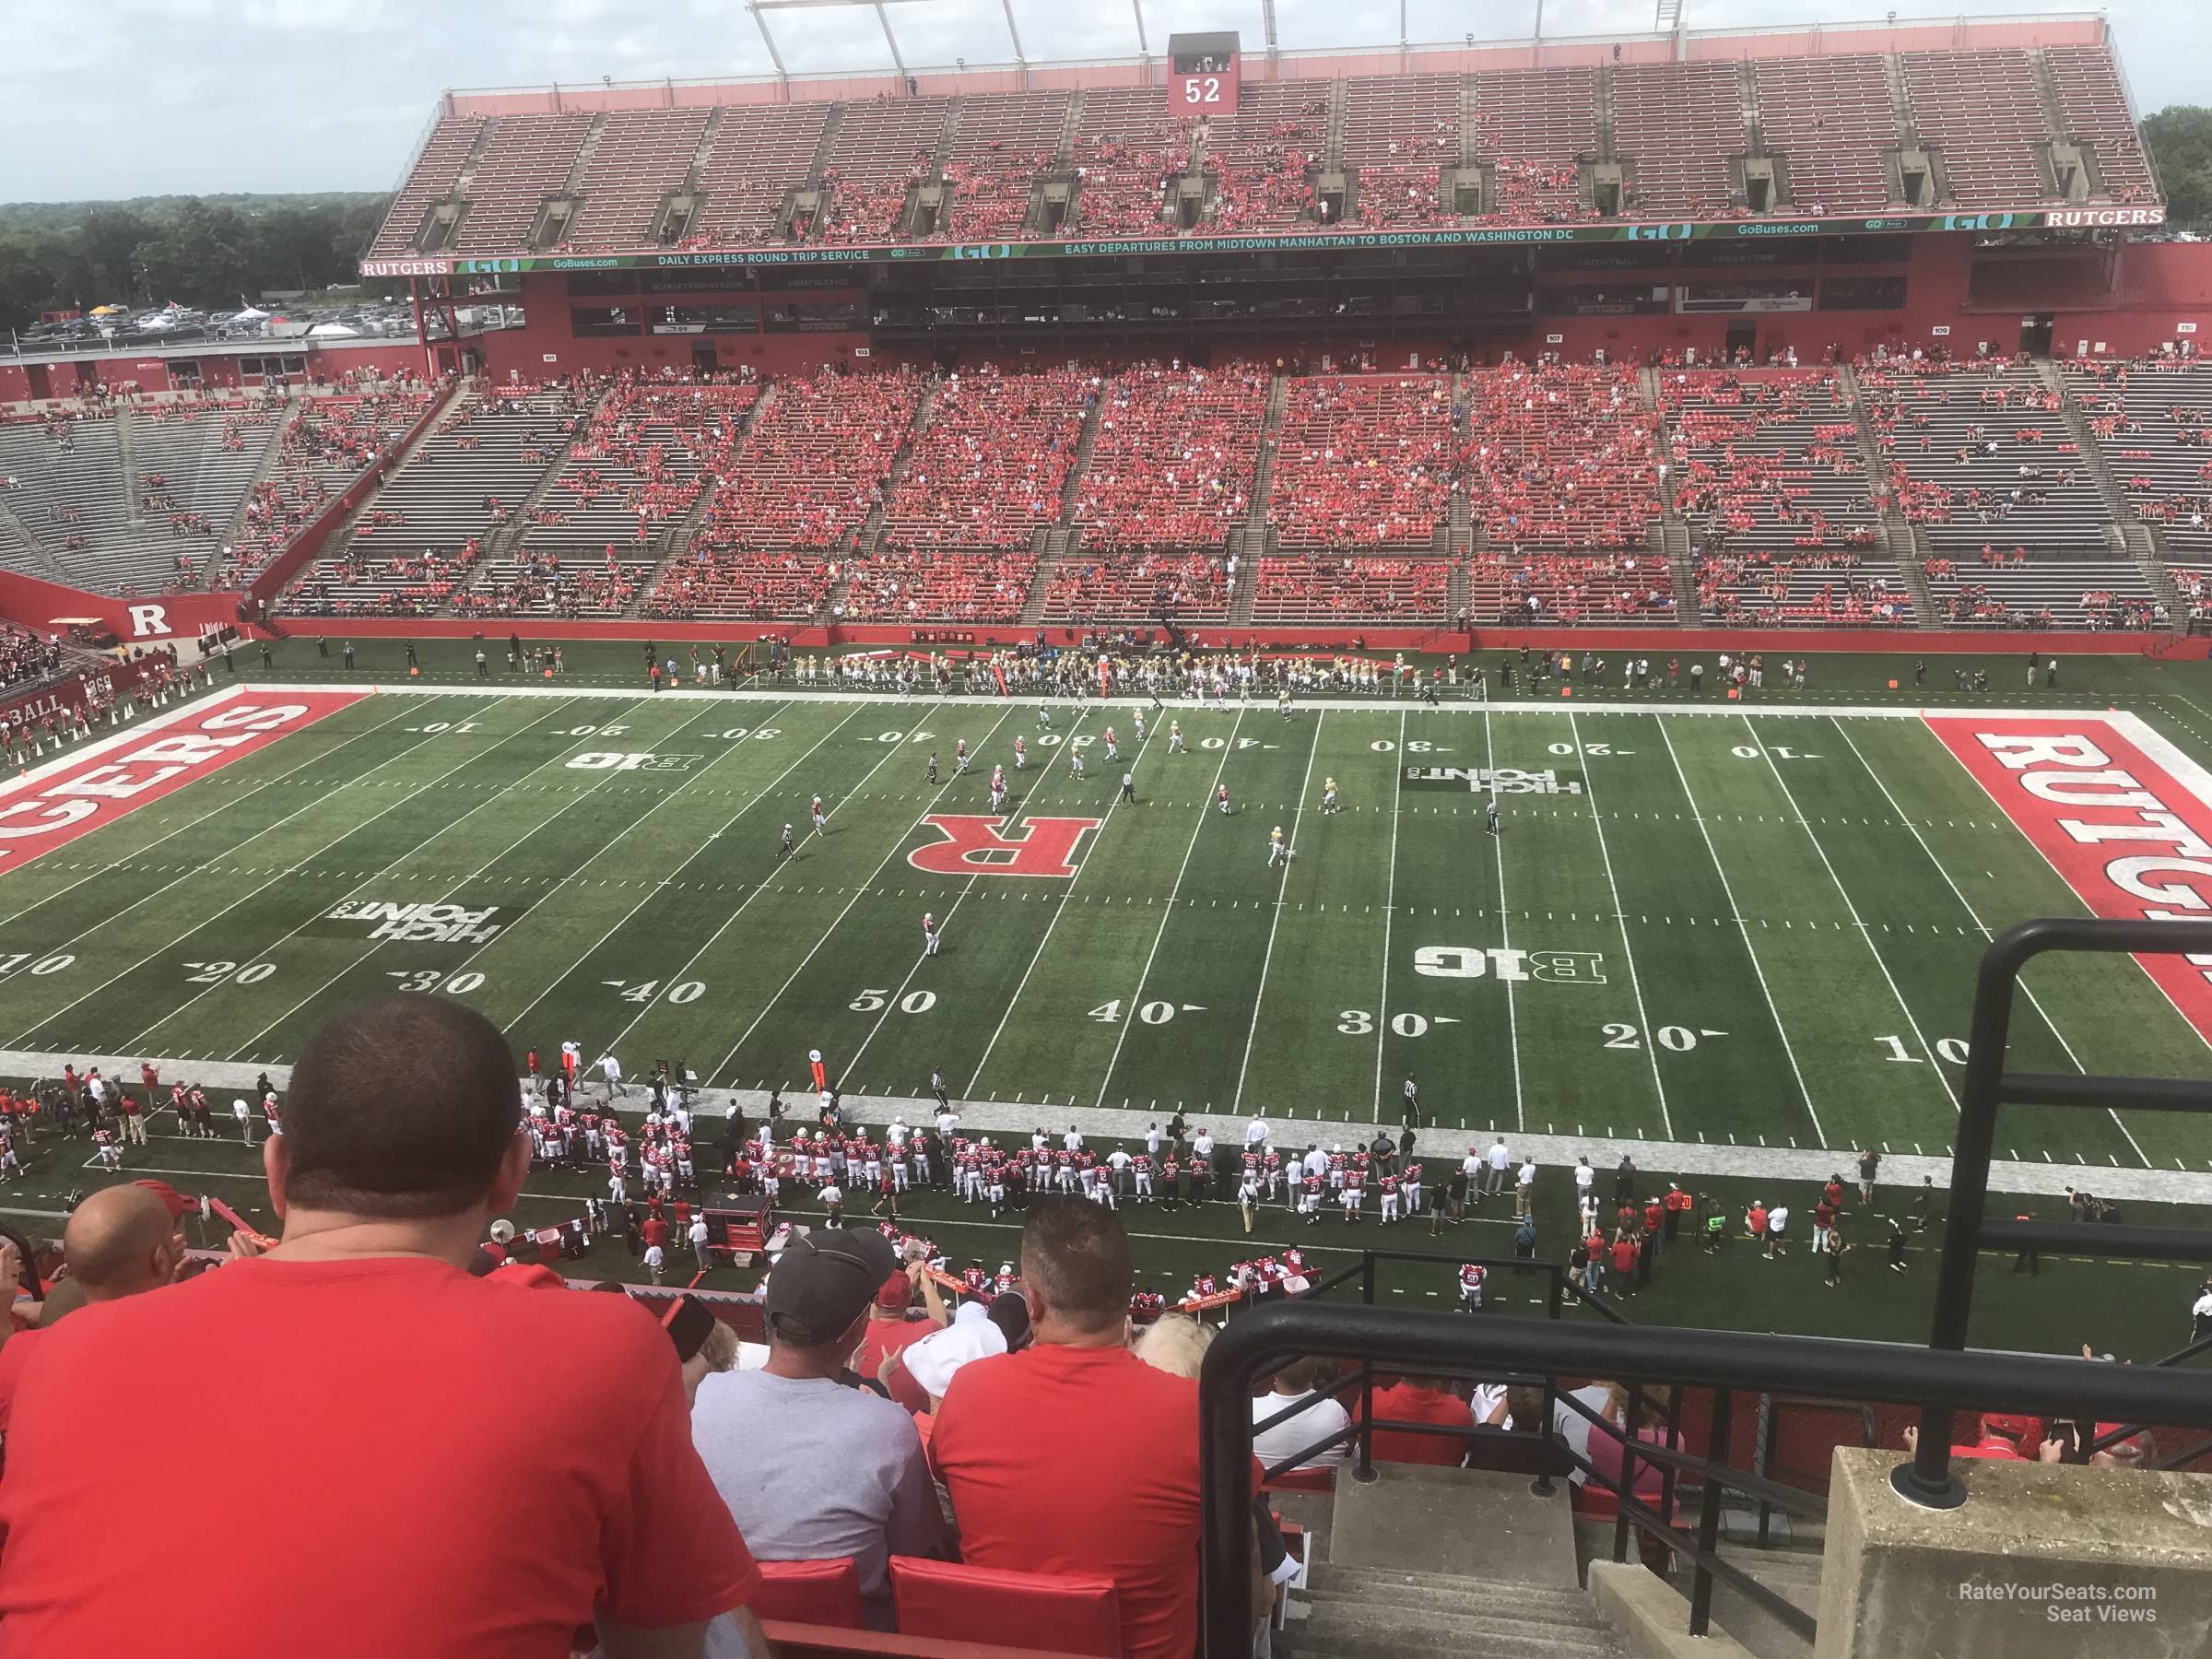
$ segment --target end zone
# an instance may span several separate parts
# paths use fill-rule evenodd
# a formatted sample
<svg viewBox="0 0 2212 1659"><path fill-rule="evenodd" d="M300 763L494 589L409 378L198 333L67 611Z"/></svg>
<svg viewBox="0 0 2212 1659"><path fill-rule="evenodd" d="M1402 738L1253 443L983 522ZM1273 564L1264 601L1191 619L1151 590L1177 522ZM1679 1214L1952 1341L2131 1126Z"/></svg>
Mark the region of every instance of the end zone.
<svg viewBox="0 0 2212 1659"><path fill-rule="evenodd" d="M369 693L352 690L277 693L242 685L190 701L175 711L146 720L32 770L0 788L0 874L22 865L86 834L359 700Z"/></svg>

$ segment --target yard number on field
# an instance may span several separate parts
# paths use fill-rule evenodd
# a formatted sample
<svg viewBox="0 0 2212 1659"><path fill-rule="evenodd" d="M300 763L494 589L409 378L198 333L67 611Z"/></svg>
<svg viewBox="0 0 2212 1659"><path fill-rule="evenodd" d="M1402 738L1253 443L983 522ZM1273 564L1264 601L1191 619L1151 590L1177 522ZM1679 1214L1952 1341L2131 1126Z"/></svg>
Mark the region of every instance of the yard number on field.
<svg viewBox="0 0 2212 1659"><path fill-rule="evenodd" d="M188 982L211 985L229 982L243 984L254 984L270 979L276 971L275 963L264 961L242 964L229 960L190 961L182 964L193 971L188 976Z"/></svg>
<svg viewBox="0 0 2212 1659"><path fill-rule="evenodd" d="M386 976L400 982L399 989L405 992L422 994L441 993L460 995L475 991L484 983L485 974L472 971L456 972L448 977L442 970L388 971Z"/></svg>
<svg viewBox="0 0 2212 1659"><path fill-rule="evenodd" d="M1163 1025L1175 1018L1179 1011L1183 1013L1206 1011L1203 1005L1180 1005L1159 1000L1144 1002L1135 1009L1135 1018L1148 1025ZM1122 999L1116 999L1089 1011L1088 1017L1101 1023L1122 1023Z"/></svg>
<svg viewBox="0 0 2212 1659"><path fill-rule="evenodd" d="M32 975L44 976L58 972L71 966L76 959L73 954L57 954L33 959L30 953L14 953L0 957L0 978L22 971L28 963L28 970Z"/></svg>
<svg viewBox="0 0 2212 1659"><path fill-rule="evenodd" d="M1947 1037L1936 1040L1934 1045L1935 1051L1943 1060L1958 1065L1965 1065L1969 1057L1969 1043L1964 1040ZM1895 1062L1913 1064L1924 1064L1923 1056L1910 1053L1901 1038L1896 1035L1887 1035L1875 1040L1888 1047L1887 1059Z"/></svg>
<svg viewBox="0 0 2212 1659"><path fill-rule="evenodd" d="M1675 1053L1685 1053L1695 1049L1701 1039L1720 1038L1728 1035L1727 1031L1702 1028L1694 1030L1679 1026L1666 1026L1658 1029L1653 1034L1658 1046ZM1641 1047L1641 1038L1636 1025L1612 1021L1602 1028L1606 1039L1604 1046L1608 1049L1636 1050Z"/></svg>
<svg viewBox="0 0 2212 1659"><path fill-rule="evenodd" d="M681 1006L696 1002L706 991L703 982L696 981L681 981L669 983L664 993L661 988L663 982L656 980L637 982L610 979L601 982L618 990L622 999L635 1003L649 1003L663 994L668 1002Z"/></svg>
<svg viewBox="0 0 2212 1659"><path fill-rule="evenodd" d="M847 1006L853 1011L865 1013L883 1009L891 994L889 988L865 988ZM935 991L916 990L908 993L900 998L897 1006L901 1012L911 1015L926 1013L935 1006L938 999Z"/></svg>

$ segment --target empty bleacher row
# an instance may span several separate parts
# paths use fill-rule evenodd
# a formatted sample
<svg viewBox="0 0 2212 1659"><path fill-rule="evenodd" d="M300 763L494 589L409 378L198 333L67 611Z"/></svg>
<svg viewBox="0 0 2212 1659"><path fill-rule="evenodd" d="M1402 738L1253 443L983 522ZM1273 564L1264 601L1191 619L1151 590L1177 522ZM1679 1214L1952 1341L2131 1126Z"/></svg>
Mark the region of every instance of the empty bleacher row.
<svg viewBox="0 0 2212 1659"><path fill-rule="evenodd" d="M37 550L0 543L0 560L33 575L53 575L89 590L119 594L151 594L204 582L289 413L284 399L255 396L141 402L103 413L61 412L0 426L0 498Z"/></svg>
<svg viewBox="0 0 2212 1659"><path fill-rule="evenodd" d="M1736 159L1756 153L1779 159L1776 212L1853 214L1904 206L1898 151L1912 142L1935 159L1937 206L2018 207L2065 196L2046 147L2069 142L2087 147L2090 200L2147 201L2155 189L2110 45L2076 44L2032 52L2014 48L1624 64L1346 78L1245 78L1238 112L1211 119L1194 150L1212 194L1193 234L1322 225L1312 179L1329 168L1351 173L1351 228L1459 223L1458 202L1439 188L1445 168L1486 169L1492 194L1481 223L1559 223L1598 217L1586 165L1617 160L1623 167L1622 217L1739 216L1747 212ZM1080 89L618 111L446 116L434 125L371 251L381 257L433 250L468 255L647 249L657 236L688 249L753 243L782 235L851 242L1010 239L1043 233L1031 204L1046 178L1080 180L1065 228L1092 236L1175 233L1166 186L1193 167L1195 124L1171 114L1157 84ZM948 186L948 208L922 230L905 223L909 185L941 179ZM784 223L784 203L808 186L828 186L825 212ZM572 204L571 214L540 216L551 202Z"/></svg>
<svg viewBox="0 0 2212 1659"><path fill-rule="evenodd" d="M2140 519L2159 527L2169 547L2197 556L2212 551L2212 371L2194 359L2174 357L2152 361L2077 364L2067 370L2069 392L2084 408L2093 432L2122 490Z"/></svg>
<svg viewBox="0 0 2212 1659"><path fill-rule="evenodd" d="M1705 547L1814 548L1874 546L1881 539L1879 514L1867 488L1856 418L1833 371L1702 371L1670 369L1662 372L1661 391L1677 471L1669 483L1674 505Z"/></svg>
<svg viewBox="0 0 2212 1659"><path fill-rule="evenodd" d="M303 571L286 602L297 613L328 615L429 615L443 607L469 576L489 535L514 521L522 507L567 455L569 445L606 386L587 379L536 387L489 387L470 395L442 418L408 461L366 505L340 546Z"/></svg>

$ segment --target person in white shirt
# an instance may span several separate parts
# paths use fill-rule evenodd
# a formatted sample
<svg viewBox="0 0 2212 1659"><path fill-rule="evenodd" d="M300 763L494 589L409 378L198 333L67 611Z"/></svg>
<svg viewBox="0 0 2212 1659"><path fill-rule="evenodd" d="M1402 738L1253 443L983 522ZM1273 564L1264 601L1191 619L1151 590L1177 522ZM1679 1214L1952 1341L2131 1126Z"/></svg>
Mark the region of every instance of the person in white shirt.
<svg viewBox="0 0 2212 1659"><path fill-rule="evenodd" d="M664 1281L665 1252L662 1246L656 1243L647 1246L643 1259L651 1276L652 1282L657 1285Z"/></svg>
<svg viewBox="0 0 2212 1659"><path fill-rule="evenodd" d="M1157 1159L1159 1154L1161 1143L1161 1135L1157 1123L1147 1124L1145 1141L1148 1155Z"/></svg>
<svg viewBox="0 0 2212 1659"><path fill-rule="evenodd" d="M1790 1210L1786 1205L1777 1205L1769 1209L1766 1249L1765 1253L1768 1257L1786 1254L1785 1230Z"/></svg>
<svg viewBox="0 0 2212 1659"><path fill-rule="evenodd" d="M936 1126L940 1138L948 1144L959 1125L959 1121L958 1114L948 1109L939 1112L936 1117Z"/></svg>
<svg viewBox="0 0 2212 1659"><path fill-rule="evenodd" d="M1247 1125L1243 1138L1245 1148L1255 1149L1269 1138L1269 1127L1263 1117L1255 1115Z"/></svg>
<svg viewBox="0 0 2212 1659"><path fill-rule="evenodd" d="M2197 1341L2212 1335L2212 1277L2206 1281L2203 1292L2192 1305L2192 1342Z"/></svg>
<svg viewBox="0 0 2212 1659"><path fill-rule="evenodd" d="M1320 1393L1317 1386L1328 1371L1328 1362L1316 1359L1293 1360L1276 1374L1272 1392L1253 1400L1254 1429L1284 1411L1296 1407L1295 1415L1269 1428L1259 1429L1253 1439L1253 1453L1272 1474L1276 1466L1328 1435L1341 1432L1351 1425L1347 1411L1335 1397ZM1344 1461L1347 1447L1340 1441L1295 1464L1297 1471L1334 1467Z"/></svg>
<svg viewBox="0 0 2212 1659"><path fill-rule="evenodd" d="M1071 1154L1081 1149L1084 1144L1083 1137L1078 1130L1072 1125L1062 1138L1063 1147Z"/></svg>
<svg viewBox="0 0 2212 1659"><path fill-rule="evenodd" d="M1515 1218L1529 1214L1533 1202L1533 1188L1536 1174L1536 1165L1532 1158L1522 1164L1516 1175Z"/></svg>
<svg viewBox="0 0 2212 1659"><path fill-rule="evenodd" d="M1475 1203L1487 1190L1487 1186L1479 1183L1486 1166L1477 1151L1472 1146L1461 1164L1461 1176L1464 1192L1463 1203Z"/></svg>
<svg viewBox="0 0 2212 1659"><path fill-rule="evenodd" d="M608 1103L612 1104L619 1098L622 1088L622 1068L618 1060L613 1053L609 1053L603 1055L597 1063L606 1083Z"/></svg>
<svg viewBox="0 0 2212 1659"><path fill-rule="evenodd" d="M1506 1178L1511 1159L1504 1138L1500 1135L1495 1141L1486 1159L1488 1170L1484 1182L1483 1195L1488 1196L1494 1193L1501 1194L1507 1185Z"/></svg>
<svg viewBox="0 0 2212 1659"><path fill-rule="evenodd" d="M708 1247L710 1230L703 1214L695 1214L688 1231L688 1237L693 1250L699 1270L702 1273L709 1271L712 1265Z"/></svg>
<svg viewBox="0 0 2212 1659"><path fill-rule="evenodd" d="M1573 1174L1578 1204L1585 1203L1592 1198L1594 1171L1586 1156L1578 1159Z"/></svg>
<svg viewBox="0 0 2212 1659"><path fill-rule="evenodd" d="M250 1148L254 1143L252 1112L248 1102L243 1097L234 1098L233 1114L241 1128L243 1140Z"/></svg>

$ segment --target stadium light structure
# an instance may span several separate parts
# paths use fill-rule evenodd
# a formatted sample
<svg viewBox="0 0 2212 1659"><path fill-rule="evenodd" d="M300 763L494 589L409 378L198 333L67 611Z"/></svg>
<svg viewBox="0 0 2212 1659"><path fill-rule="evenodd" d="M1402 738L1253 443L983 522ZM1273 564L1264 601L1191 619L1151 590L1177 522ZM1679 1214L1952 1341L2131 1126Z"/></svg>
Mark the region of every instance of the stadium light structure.
<svg viewBox="0 0 2212 1659"><path fill-rule="evenodd" d="M921 0L747 0L747 8L754 17L780 80L788 88L790 76L765 16L771 10L866 7L874 11L882 29L896 69L902 78L910 76L885 6L889 4L918 4ZM1017 65L1026 71L1027 62L1009 0L1001 0ZM1140 8L1138 20L1141 44L1142 20Z"/></svg>

